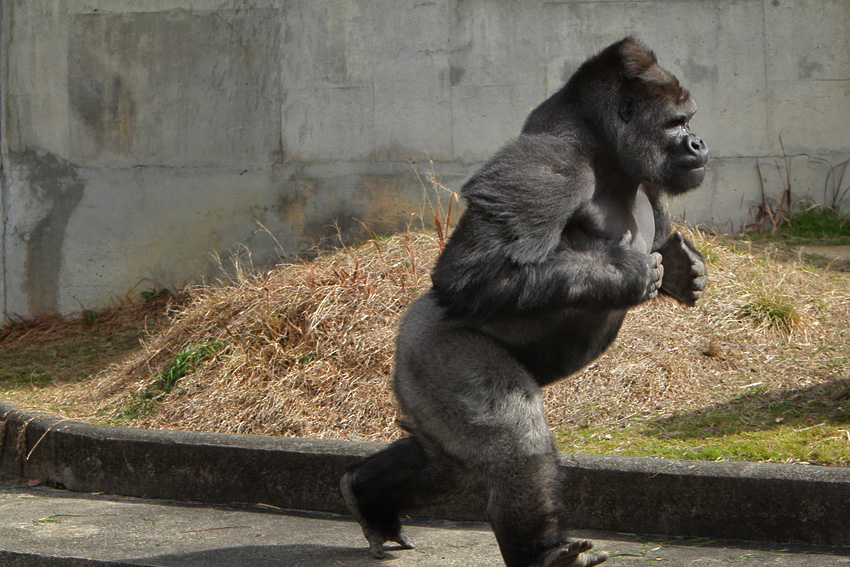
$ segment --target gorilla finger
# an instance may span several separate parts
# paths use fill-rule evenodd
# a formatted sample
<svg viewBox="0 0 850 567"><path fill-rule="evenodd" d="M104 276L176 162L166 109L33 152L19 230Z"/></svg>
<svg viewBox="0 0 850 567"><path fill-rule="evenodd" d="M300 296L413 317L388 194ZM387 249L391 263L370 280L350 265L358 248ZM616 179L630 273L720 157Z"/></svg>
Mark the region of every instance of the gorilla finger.
<svg viewBox="0 0 850 567"><path fill-rule="evenodd" d="M655 270L659 269L661 265L661 256L657 253L652 253L646 257L646 262L648 270L650 273Z"/></svg>
<svg viewBox="0 0 850 567"><path fill-rule="evenodd" d="M684 244L684 238L682 234L677 232L672 235L673 244L683 246Z"/></svg>
<svg viewBox="0 0 850 567"><path fill-rule="evenodd" d="M646 294L656 293L661 287L662 283L660 279L652 279L647 283L646 290Z"/></svg>
<svg viewBox="0 0 850 567"><path fill-rule="evenodd" d="M632 239L632 234L630 230L626 230L623 235L619 243L620 247L621 246L629 247L631 243Z"/></svg>
<svg viewBox="0 0 850 567"><path fill-rule="evenodd" d="M702 276L706 275L707 271L705 264L699 262L691 263L690 270L691 275L698 276Z"/></svg>
<svg viewBox="0 0 850 567"><path fill-rule="evenodd" d="M700 276L693 279L691 286L692 289L700 291L704 290L707 286L708 282L708 278L705 276Z"/></svg>
<svg viewBox="0 0 850 567"><path fill-rule="evenodd" d="M663 280L664 270L663 265L658 264L658 266L650 268L648 276L649 281L651 285L656 285L660 286Z"/></svg>
<svg viewBox="0 0 850 567"><path fill-rule="evenodd" d="M663 283L663 270L659 268L656 268L649 271L648 280L648 287L655 288L660 287Z"/></svg>
<svg viewBox="0 0 850 567"><path fill-rule="evenodd" d="M592 567L600 564L606 562L610 555L606 552L600 552L598 553L590 554L586 555L588 561L584 567Z"/></svg>

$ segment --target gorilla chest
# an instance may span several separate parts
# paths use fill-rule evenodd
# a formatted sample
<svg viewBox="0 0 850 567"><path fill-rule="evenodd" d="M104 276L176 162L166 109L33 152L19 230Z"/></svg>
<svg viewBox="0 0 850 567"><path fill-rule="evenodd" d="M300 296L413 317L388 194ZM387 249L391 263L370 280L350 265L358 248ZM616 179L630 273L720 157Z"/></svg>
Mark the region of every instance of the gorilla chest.
<svg viewBox="0 0 850 567"><path fill-rule="evenodd" d="M604 194L597 196L585 206L581 214L578 228L583 232L594 237L616 242L621 241L627 230L631 233L631 247L645 253L650 253L655 235L655 225L652 207L648 198L641 188L632 195L624 197L620 195Z"/></svg>

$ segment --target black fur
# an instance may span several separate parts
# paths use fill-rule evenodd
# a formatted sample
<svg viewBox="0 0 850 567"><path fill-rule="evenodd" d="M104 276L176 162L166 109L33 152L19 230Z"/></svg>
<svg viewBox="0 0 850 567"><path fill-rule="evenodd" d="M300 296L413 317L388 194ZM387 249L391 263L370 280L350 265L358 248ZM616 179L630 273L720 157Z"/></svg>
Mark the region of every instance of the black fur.
<svg viewBox="0 0 850 567"><path fill-rule="evenodd" d="M535 315L569 307L589 309L624 309L644 301L649 283L647 255L615 242L609 242L577 231L581 205L592 198L593 176L586 157L574 149L576 145L548 135L524 136L505 148L466 183L461 192L467 201L467 208L431 275L440 304L453 316L466 316L484 319Z"/></svg>
<svg viewBox="0 0 850 567"><path fill-rule="evenodd" d="M414 302L405 315L397 338L395 392L412 434L353 467L343 481L343 491L377 558L383 555L383 541L407 542L397 517L403 510L432 502L483 477L487 483L488 515L508 567L589 567L605 561L607 554L589 554L590 542L568 542L564 535L568 520L563 518L556 450L544 416L540 387L577 371L599 356L614 340L629 308L653 298L661 290L692 306L706 285L704 259L680 234L669 235L669 218L662 205L662 194L676 194L698 187L704 176L708 149L687 125L697 106L675 78L658 66L652 52L628 37L583 64L565 86L531 113L519 138L498 153L461 188L467 207L432 273L433 288Z"/></svg>

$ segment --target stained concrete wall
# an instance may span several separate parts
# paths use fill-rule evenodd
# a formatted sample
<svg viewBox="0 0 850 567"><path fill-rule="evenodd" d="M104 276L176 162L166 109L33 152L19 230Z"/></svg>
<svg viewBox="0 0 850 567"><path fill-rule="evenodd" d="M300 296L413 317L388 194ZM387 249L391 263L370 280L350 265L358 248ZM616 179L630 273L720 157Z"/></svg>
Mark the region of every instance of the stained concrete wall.
<svg viewBox="0 0 850 567"><path fill-rule="evenodd" d="M322 239L362 237L361 220L375 232L396 231L421 210L423 188L416 174L432 169L453 190L496 149L517 135L527 111L556 90L585 58L628 33L640 37L655 49L661 62L689 87L701 107L692 124L711 145L713 160L704 188L671 204L681 216L738 230L762 195L777 198L790 178L794 195L831 203L833 191L850 185L840 164L850 156L850 44L846 31L850 6L845 0L582 1L407 0L5 0L0 3L0 145L2 228L0 232L0 309L11 316L99 307L134 290L176 286L217 273L210 251L224 255L244 244L259 266L304 253Z"/></svg>

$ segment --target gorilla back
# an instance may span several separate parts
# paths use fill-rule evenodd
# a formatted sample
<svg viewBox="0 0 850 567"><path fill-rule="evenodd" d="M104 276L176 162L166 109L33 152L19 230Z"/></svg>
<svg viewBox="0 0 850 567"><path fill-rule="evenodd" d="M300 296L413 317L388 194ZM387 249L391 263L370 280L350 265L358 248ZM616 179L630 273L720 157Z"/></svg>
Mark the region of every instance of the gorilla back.
<svg viewBox="0 0 850 567"><path fill-rule="evenodd" d="M668 217L661 204L662 192L675 194L695 188L704 179L707 147L688 127L697 106L673 76L659 67L652 52L628 37L586 62L563 88L531 113L519 138L501 150L465 184L461 191L468 205L432 273L433 287L410 306L398 333L394 386L409 435L352 467L341 481L341 490L375 557L383 557L383 543L394 540L404 548L413 546L402 530L398 516L403 510L433 502L483 476L487 489L487 514L508 567L589 567L606 561L607 554L590 552L592 543L567 539L557 452L544 415L540 387L579 370L602 353L616 337L628 309L665 292L686 305L693 305L707 285L704 259L685 237L670 233Z"/></svg>

